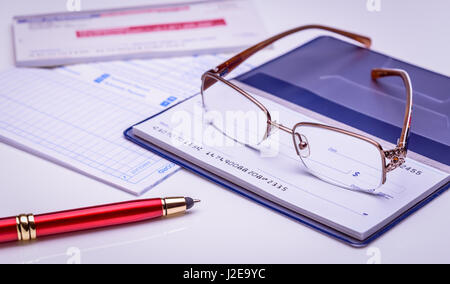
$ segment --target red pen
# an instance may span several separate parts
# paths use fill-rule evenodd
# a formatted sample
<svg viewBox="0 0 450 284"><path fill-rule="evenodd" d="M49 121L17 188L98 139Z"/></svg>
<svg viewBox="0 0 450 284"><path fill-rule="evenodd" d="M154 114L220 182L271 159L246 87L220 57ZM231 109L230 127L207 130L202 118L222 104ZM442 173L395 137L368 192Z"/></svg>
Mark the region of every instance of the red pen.
<svg viewBox="0 0 450 284"><path fill-rule="evenodd" d="M182 213L193 207L195 203L200 201L187 197L171 197L169 198L160 198L140 200L91 207L38 215L25 214L14 217L4 218L0 219L0 243L15 241L30 241L40 237L70 232L86 230L147 220L163 216L167 216Z"/></svg>

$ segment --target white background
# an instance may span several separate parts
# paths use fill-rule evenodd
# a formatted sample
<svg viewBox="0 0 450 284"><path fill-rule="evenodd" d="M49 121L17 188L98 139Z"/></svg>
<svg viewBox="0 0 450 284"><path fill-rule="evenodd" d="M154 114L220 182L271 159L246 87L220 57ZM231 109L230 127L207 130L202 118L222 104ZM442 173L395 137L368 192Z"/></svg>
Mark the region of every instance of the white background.
<svg viewBox="0 0 450 284"><path fill-rule="evenodd" d="M354 249L269 210L199 177L183 170L145 194L142 198L179 195L189 195L204 201L185 216L117 227L42 239L30 245L7 244L0 246L0 263L79 263L105 262L136 263L299 263L316 262L320 263L415 262L450 262L450 220L450 194L446 193L401 223L367 248ZM373 49L446 75L450 75L450 39L448 35L450 2L443 0L422 1L400 0L381 0L381 12L368 12L365 0L328 1L322 0L306 1L254 0L269 34L274 34L295 26L313 23L329 25L368 35L373 39ZM133 196L6 145L0 143L0 216L10 216L22 213L41 213L133 199ZM11 28L12 16L17 15L66 11L66 0L16 0L12 2L1 0L0 15L0 69L13 66L13 54ZM125 6L125 1L111 0L81 0L83 10ZM148 1L128 0L126 6L166 2L170 1ZM302 42L293 36L285 46L295 46ZM317 34L308 32L307 36L311 38Z"/></svg>

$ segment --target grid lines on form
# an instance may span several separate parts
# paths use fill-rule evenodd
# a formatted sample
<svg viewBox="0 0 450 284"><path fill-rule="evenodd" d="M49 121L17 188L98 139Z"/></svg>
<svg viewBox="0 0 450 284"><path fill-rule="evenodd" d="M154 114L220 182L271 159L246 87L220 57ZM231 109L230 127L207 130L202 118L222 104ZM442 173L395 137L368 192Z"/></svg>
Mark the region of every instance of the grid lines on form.
<svg viewBox="0 0 450 284"><path fill-rule="evenodd" d="M122 134L125 129L165 109L161 102L170 98L179 102L199 92L201 74L224 60L225 56L219 55L203 55L198 56L164 59L121 61L68 66L54 70L34 69L14 69L1 73L0 80L0 138L25 148L37 154L131 192L139 194L156 184L178 168L175 165L126 140ZM100 84L97 77L106 75L109 79ZM249 70L252 66L243 66L242 71Z"/></svg>
<svg viewBox="0 0 450 284"><path fill-rule="evenodd" d="M3 87L0 94L0 129L18 136L27 141L95 169L115 178L134 184L138 183L143 178L169 163L160 158L126 141L122 136L123 130L146 117L148 109L142 103L128 99L123 99L119 96L47 70L12 70L0 77L0 83ZM102 132L106 131L110 134L105 137ZM22 83L26 77L26 84Z"/></svg>

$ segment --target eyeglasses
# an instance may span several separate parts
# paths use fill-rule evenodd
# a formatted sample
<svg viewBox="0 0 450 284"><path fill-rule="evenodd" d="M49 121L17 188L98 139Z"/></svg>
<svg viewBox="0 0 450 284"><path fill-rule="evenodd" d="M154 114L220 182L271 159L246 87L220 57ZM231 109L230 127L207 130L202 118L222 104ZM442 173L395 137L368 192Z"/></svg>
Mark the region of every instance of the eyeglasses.
<svg viewBox="0 0 450 284"><path fill-rule="evenodd" d="M203 106L206 112L214 112L223 118L228 113L240 113L241 117L230 126L223 123L223 119L211 119L210 123L217 129L227 136L239 142L249 145L256 145L266 140L275 128L279 129L291 135L295 150L304 166L315 176L325 181L345 188L373 193L386 181L386 173L395 169L404 163L406 157L412 110L412 86L409 76L405 71L397 69L373 69L371 75L373 80L388 76L400 76L406 88L406 108L402 131L395 148L390 150L384 150L379 143L368 137L338 128L321 124L308 122L299 122L292 128L287 127L271 119L271 115L264 105L248 93L224 78L229 73L254 54L282 38L297 32L310 29L320 29L336 33L354 40L362 44L369 49L371 45L371 38L333 28L319 25L308 25L295 28L272 37L240 53L213 69L203 74L201 90Z"/></svg>

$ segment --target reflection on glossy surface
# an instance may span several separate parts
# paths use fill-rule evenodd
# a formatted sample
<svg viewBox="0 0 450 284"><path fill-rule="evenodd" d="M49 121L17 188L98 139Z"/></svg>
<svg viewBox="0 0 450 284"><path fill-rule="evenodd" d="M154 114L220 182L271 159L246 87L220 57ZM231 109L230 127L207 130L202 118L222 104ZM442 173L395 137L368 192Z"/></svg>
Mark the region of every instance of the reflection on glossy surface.
<svg viewBox="0 0 450 284"><path fill-rule="evenodd" d="M137 239L127 241L115 242L109 244L101 245L93 247L69 247L65 252L58 254L44 256L29 260L22 260L19 262L24 264L47 263L64 263L65 258L67 264L83 264L82 259L84 254L94 253L99 252L105 250L109 251L117 249L120 247L126 247L131 245L133 246L139 243L145 243L154 240L158 238L162 238L185 230L187 228L181 228L155 234L148 237Z"/></svg>

